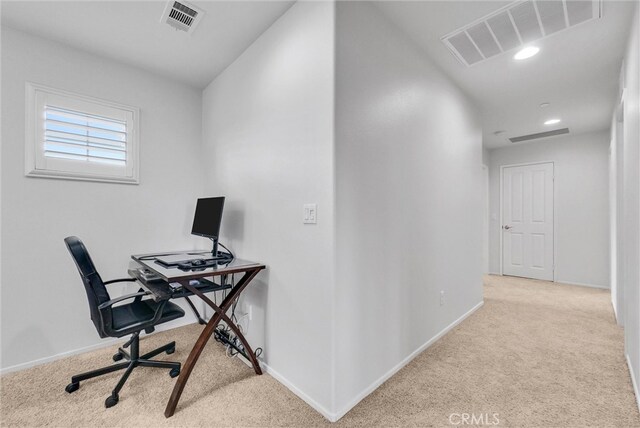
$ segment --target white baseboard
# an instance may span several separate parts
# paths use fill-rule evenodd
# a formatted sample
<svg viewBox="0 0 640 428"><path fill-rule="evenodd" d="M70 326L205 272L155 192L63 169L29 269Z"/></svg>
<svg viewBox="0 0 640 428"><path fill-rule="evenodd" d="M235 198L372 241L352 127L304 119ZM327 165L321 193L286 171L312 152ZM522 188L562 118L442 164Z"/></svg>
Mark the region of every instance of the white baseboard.
<svg viewBox="0 0 640 428"><path fill-rule="evenodd" d="M580 286L585 287L603 289L610 290L610 287L605 285L594 284L577 282L567 281L556 279L554 282L561 284Z"/></svg>
<svg viewBox="0 0 640 428"><path fill-rule="evenodd" d="M261 365L269 375L270 375L313 408L319 413L331 422L335 422L339 419L336 414L331 412L304 392L275 370L267 365L268 364L262 362Z"/></svg>
<svg viewBox="0 0 640 428"><path fill-rule="evenodd" d="M367 387L359 394L346 406L341 411L333 413L308 395L289 380L278 372L262 361L259 362L264 372L270 375L331 422L336 422L362 400L415 358L417 356L458 325L481 307L485 302L481 301L467 312L450 324L391 369L382 376ZM237 355L239 359L249 366L252 367L249 361Z"/></svg>
<svg viewBox="0 0 640 428"><path fill-rule="evenodd" d="M260 363L263 370L286 387L331 422L336 422L362 400L410 362L417 356L484 305L483 300L438 333L378 379L372 383L359 394L347 405L343 407L341 411L333 413L308 395L285 377L262 361ZM115 345L122 339L111 339L102 341L96 344L23 363L0 369L0 375L22 370L58 360L67 357ZM195 323L195 318L189 317L179 322L157 327L156 332L169 330ZM637 388L634 379L634 387L638 398ZM242 358L243 363L250 364Z"/></svg>
<svg viewBox="0 0 640 428"><path fill-rule="evenodd" d="M586 287L602 289L610 290L610 286L606 285L595 284L569 281L562 280L557 278L550 282L554 282L560 284L572 285ZM491 275L504 276L500 273L496 272L490 272L487 274ZM526 277L522 277L522 278L527 279Z"/></svg>
<svg viewBox="0 0 640 428"><path fill-rule="evenodd" d="M395 366L378 379L372 383L359 394L348 404L339 411L335 413L335 419L327 418L331 421L334 422L338 420L354 407L362 400L395 374L421 353L450 331L484 305L484 301L481 301L476 305L433 337L426 342Z"/></svg>
<svg viewBox="0 0 640 428"><path fill-rule="evenodd" d="M262 360L258 359L260 366L264 372L271 376L304 401L331 422L335 422L337 419L333 413L329 411L323 406L309 396L278 372L269 366ZM239 353L235 356L253 370L253 366L251 362Z"/></svg>
<svg viewBox="0 0 640 428"><path fill-rule="evenodd" d="M625 353L625 355L630 374L633 388L636 400L636 403L638 407L639 412L640 410L640 391L637 384L632 364L631 363L629 355Z"/></svg>
<svg viewBox="0 0 640 428"><path fill-rule="evenodd" d="M41 358L0 369L0 375L2 375L13 372L20 371L68 357L107 347L112 346L120 342L120 339L111 338L107 340L103 340L96 344L72 350L46 357Z"/></svg>
<svg viewBox="0 0 640 428"><path fill-rule="evenodd" d="M26 362L0 369L0 375L23 370L58 360L64 358L112 346L127 340L124 338L111 338L107 340L102 340L95 344L49 356ZM186 317L178 321L158 326L153 334L158 332L170 330L197 322L196 317Z"/></svg>

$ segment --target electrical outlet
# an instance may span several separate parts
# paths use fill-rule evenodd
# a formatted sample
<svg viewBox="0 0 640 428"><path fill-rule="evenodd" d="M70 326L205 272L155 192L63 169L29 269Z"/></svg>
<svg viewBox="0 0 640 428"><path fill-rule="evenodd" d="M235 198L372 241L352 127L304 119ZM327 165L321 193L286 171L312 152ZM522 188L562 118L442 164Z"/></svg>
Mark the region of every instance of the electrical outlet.
<svg viewBox="0 0 640 428"><path fill-rule="evenodd" d="M445 291L443 290L441 290L440 295L440 306L443 306L445 302Z"/></svg>

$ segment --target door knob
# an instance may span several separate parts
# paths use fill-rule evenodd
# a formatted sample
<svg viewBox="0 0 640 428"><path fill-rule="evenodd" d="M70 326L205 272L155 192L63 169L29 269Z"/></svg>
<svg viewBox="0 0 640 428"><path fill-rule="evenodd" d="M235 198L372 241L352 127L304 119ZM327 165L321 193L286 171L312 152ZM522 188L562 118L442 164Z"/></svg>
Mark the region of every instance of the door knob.
<svg viewBox="0 0 640 428"><path fill-rule="evenodd" d="M512 228L512 226L506 225L504 225L503 228L504 230L508 230Z"/></svg>

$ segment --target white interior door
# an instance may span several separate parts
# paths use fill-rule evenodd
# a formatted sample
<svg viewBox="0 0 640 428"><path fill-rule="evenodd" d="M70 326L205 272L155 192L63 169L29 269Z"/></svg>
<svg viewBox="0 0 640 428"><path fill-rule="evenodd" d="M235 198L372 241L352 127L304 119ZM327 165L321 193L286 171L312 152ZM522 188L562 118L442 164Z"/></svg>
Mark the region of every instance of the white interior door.
<svg viewBox="0 0 640 428"><path fill-rule="evenodd" d="M553 225L554 205L553 191L554 179L553 163L542 163L530 165L509 167L503 168L502 216L503 268L503 274L546 280L553 280L554 246L554 229Z"/></svg>

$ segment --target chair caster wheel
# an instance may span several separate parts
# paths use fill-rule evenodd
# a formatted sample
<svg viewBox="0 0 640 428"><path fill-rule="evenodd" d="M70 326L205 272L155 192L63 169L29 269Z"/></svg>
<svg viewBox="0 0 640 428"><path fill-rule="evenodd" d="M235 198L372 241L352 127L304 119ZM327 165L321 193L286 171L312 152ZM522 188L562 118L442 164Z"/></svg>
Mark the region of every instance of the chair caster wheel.
<svg viewBox="0 0 640 428"><path fill-rule="evenodd" d="M66 386L65 390L67 393L71 393L79 389L79 382L74 383L72 382Z"/></svg>
<svg viewBox="0 0 640 428"><path fill-rule="evenodd" d="M121 360L125 357L124 356L122 353L118 352L115 354L114 354L112 358L114 362L116 362Z"/></svg>
<svg viewBox="0 0 640 428"><path fill-rule="evenodd" d="M116 393L116 395L112 395L108 397L105 401L105 407L108 408L115 406L118 402L119 401L119 397Z"/></svg>
<svg viewBox="0 0 640 428"><path fill-rule="evenodd" d="M175 377L179 376L180 372L180 369L176 368L175 368L171 370L169 374L171 378L175 378Z"/></svg>
<svg viewBox="0 0 640 428"><path fill-rule="evenodd" d="M166 353L168 355L173 354L175 351L175 347L172 348L168 349L167 348Z"/></svg>

